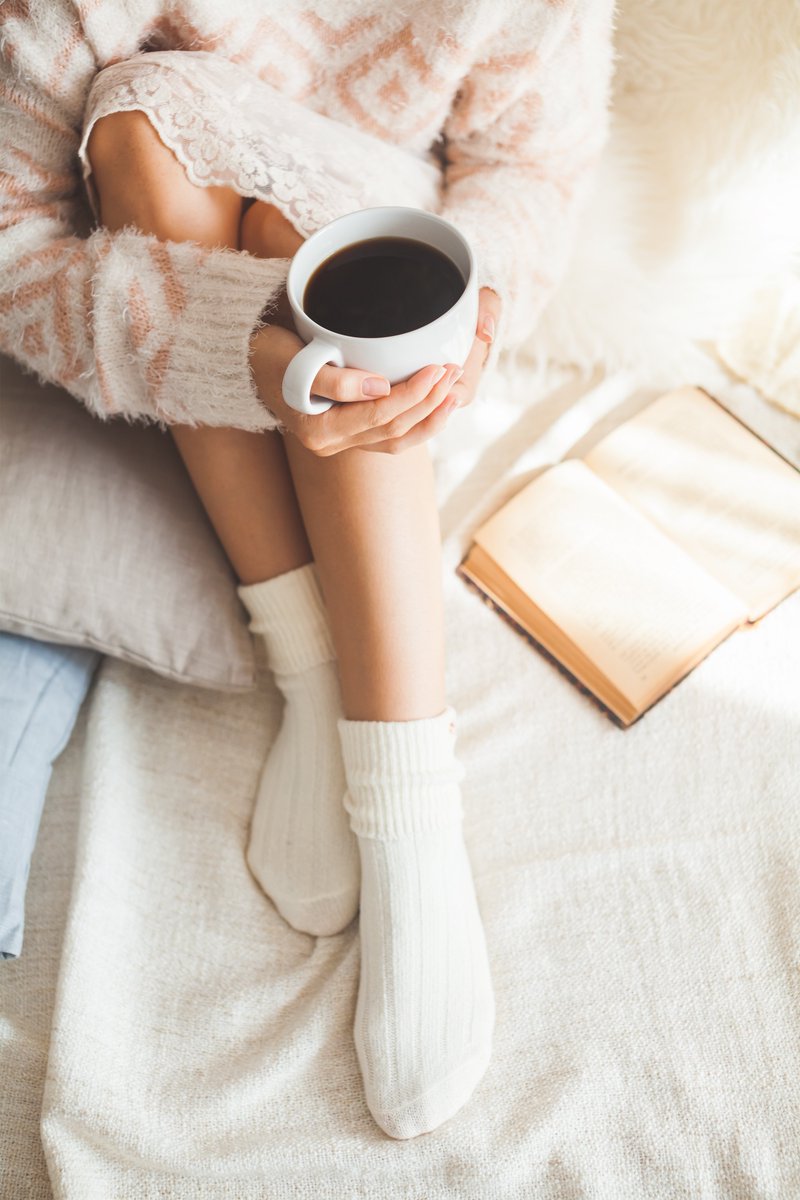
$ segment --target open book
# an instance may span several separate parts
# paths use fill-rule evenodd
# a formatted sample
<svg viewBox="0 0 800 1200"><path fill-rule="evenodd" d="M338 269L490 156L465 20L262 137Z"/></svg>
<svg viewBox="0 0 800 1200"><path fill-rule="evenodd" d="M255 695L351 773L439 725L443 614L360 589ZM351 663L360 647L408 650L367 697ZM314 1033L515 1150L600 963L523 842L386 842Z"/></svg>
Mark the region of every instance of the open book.
<svg viewBox="0 0 800 1200"><path fill-rule="evenodd" d="M695 387L681 387L658 398L595 444L583 459L568 459L539 474L476 531L470 552L456 570L540 645L622 725L629 726L739 626L755 622L800 585L800 473L707 394Z"/></svg>

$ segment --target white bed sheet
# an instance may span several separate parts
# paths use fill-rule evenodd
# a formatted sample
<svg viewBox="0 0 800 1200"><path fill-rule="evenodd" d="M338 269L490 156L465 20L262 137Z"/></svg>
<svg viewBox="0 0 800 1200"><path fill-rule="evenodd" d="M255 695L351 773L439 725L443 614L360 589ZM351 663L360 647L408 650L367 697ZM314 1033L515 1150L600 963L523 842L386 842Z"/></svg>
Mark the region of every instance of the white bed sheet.
<svg viewBox="0 0 800 1200"><path fill-rule="evenodd" d="M787 1200L800 1194L800 983L800 593L749 630L735 633L632 729L622 732L452 574L476 524L538 464L555 459L642 401L630 378L582 382L564 372L542 378L518 367L511 383L498 371L487 402L466 411L435 444L445 555L449 698L459 712L466 834L487 934L498 1005L493 1060L463 1112L433 1133L403 1144L383 1136L364 1105L351 1033L359 966L358 921L336 937L317 940L289 929L251 879L243 857L258 769L280 720L279 698L266 672L254 694L233 697L180 686L120 662L105 660L70 746L55 769L32 871L24 955L0 971L0 1195L15 1200L286 1199L553 1200ZM708 380L796 456L799 424L758 405L749 389L724 382L710 366Z"/></svg>

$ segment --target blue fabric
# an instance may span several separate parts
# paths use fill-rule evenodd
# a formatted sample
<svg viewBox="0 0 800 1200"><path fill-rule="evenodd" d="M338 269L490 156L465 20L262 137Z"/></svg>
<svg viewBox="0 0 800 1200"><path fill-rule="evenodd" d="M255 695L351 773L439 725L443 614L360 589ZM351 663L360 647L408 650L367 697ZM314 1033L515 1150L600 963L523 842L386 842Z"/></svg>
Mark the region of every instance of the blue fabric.
<svg viewBox="0 0 800 1200"><path fill-rule="evenodd" d="M41 642L0 632L0 959L17 958L23 946L24 906L30 865L53 763L65 747L100 657L95 651Z"/></svg>

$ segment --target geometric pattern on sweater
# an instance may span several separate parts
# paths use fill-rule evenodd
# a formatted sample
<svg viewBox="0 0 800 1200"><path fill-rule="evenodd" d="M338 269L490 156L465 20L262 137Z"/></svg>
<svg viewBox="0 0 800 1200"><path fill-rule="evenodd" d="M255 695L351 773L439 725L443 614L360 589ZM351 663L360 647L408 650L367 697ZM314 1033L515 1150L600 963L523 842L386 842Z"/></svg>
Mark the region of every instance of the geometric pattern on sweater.
<svg viewBox="0 0 800 1200"><path fill-rule="evenodd" d="M249 337L277 301L285 280L288 260L261 260L234 250L164 243L135 231L86 230L88 211L77 152L86 100L97 71L147 49L204 50L224 57L316 112L422 155L434 154L442 172L442 213L473 240L488 283L503 299L496 350L526 337L564 270L577 212L588 194L594 165L607 136L613 0L416 0L398 7L375 0L325 0L289 6L277 0L58 0L4 0L0 13L0 349L82 400L96 415L265 429L277 424L258 399L248 361ZM146 310L158 331L151 336L142 319Z"/></svg>

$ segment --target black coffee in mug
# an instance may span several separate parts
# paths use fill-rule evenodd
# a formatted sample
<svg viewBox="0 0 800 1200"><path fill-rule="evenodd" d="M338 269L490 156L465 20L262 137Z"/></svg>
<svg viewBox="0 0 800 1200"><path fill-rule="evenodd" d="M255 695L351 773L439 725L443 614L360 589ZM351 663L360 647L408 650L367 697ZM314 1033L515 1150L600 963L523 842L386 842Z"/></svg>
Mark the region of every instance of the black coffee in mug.
<svg viewBox="0 0 800 1200"><path fill-rule="evenodd" d="M387 236L366 239L340 249L323 261L308 278L303 297L303 308L307 315L320 326L344 335L368 338L386 337L404 333L427 325L449 310L464 292L466 283L457 265L445 254L433 246L412 238Z"/></svg>

